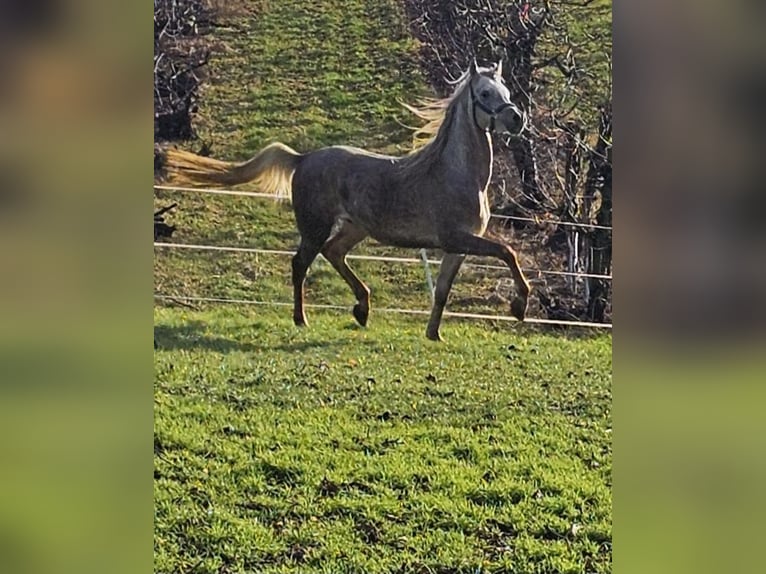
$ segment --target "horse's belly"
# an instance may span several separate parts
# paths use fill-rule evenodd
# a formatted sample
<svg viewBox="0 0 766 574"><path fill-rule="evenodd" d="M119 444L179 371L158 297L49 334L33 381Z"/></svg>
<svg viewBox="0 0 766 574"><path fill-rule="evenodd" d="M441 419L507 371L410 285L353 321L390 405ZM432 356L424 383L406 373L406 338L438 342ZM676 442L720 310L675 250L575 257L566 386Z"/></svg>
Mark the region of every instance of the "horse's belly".
<svg viewBox="0 0 766 574"><path fill-rule="evenodd" d="M425 227L422 222L408 222L400 220L388 224L378 225L372 230L370 234L372 238L384 244L398 247L411 248L435 248L439 246L438 236L434 231Z"/></svg>
<svg viewBox="0 0 766 574"><path fill-rule="evenodd" d="M346 207L350 217L367 231L372 238L384 244L402 247L429 247L438 244L438 234L434 219L428 210L424 210L421 205L416 205L411 201L397 201L395 197L390 197L387 201L347 202Z"/></svg>

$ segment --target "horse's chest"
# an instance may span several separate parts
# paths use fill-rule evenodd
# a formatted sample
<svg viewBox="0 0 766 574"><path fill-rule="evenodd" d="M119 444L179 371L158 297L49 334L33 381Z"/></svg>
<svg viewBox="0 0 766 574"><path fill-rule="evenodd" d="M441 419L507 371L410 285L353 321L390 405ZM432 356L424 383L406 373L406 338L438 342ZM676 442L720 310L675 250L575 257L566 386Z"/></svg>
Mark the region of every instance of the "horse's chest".
<svg viewBox="0 0 766 574"><path fill-rule="evenodd" d="M491 166L486 172L482 170L478 173L474 173L472 177L465 179L462 185L456 186L459 191L456 195L461 196L457 203L461 204L464 218L468 220L472 232L479 234L483 234L489 224L490 216L490 205L488 191L491 174Z"/></svg>
<svg viewBox="0 0 766 574"><path fill-rule="evenodd" d="M479 232L483 234L487 227L490 219L490 207L487 187L480 190L478 194L479 214L480 229Z"/></svg>

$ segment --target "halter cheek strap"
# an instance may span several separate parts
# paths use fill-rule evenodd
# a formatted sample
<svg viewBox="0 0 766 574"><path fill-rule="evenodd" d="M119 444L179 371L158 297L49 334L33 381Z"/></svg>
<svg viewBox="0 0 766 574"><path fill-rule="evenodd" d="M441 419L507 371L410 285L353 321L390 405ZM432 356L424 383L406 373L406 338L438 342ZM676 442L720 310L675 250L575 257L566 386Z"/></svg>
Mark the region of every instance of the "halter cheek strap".
<svg viewBox="0 0 766 574"><path fill-rule="evenodd" d="M497 109L493 110L484 104L476 95L473 86L473 83L470 84L470 93L473 103L472 115L476 126L482 129L477 120L475 112L477 106L488 115L490 119L489 127L483 129L487 131L493 132L495 128L495 119L502 111L509 107L513 107L513 105L509 103L502 103Z"/></svg>

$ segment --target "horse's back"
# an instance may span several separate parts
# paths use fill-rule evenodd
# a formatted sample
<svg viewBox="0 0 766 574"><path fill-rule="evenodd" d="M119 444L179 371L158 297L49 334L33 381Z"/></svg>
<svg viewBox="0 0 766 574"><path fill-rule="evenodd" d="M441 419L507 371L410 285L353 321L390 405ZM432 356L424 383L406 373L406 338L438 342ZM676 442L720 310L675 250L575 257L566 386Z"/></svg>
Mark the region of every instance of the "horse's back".
<svg viewBox="0 0 766 574"><path fill-rule="evenodd" d="M357 148L346 146L334 146L319 149L304 156L294 174L292 187L293 203L297 218L299 213L310 212L309 216L330 221L348 212L375 210L374 198L384 192L385 188L391 187L395 172L396 158L370 152Z"/></svg>

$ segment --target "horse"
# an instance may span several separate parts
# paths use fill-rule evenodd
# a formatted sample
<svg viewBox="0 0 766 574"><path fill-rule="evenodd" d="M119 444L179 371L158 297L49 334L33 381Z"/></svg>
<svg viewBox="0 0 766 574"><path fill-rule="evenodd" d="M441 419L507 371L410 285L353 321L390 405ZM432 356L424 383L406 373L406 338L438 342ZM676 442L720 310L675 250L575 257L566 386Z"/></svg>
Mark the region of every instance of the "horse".
<svg viewBox="0 0 766 574"><path fill-rule="evenodd" d="M516 252L506 243L485 237L490 215L488 192L493 160L492 136L496 131L520 138L527 125L527 117L512 101L502 76L502 60L488 67L479 67L475 60L456 82L452 95L440 100L433 100L420 108L404 105L430 123L418 131L432 135L426 144L405 155L397 157L374 153L353 147L337 145L300 153L279 142L269 144L247 161L236 163L209 158L179 150L167 150L165 168L169 180L188 185L235 185L253 181L261 191L291 200L301 243L292 259L293 321L298 327L308 325L304 309L304 284L308 269L320 252L350 287L356 299L352 315L361 326L367 325L370 309L370 290L349 266L345 255L368 236L387 246L439 249L444 250L425 337L441 342L440 323L454 279L467 255L496 257L508 266L517 291L509 307L513 316L523 322L531 289L518 263Z"/></svg>

